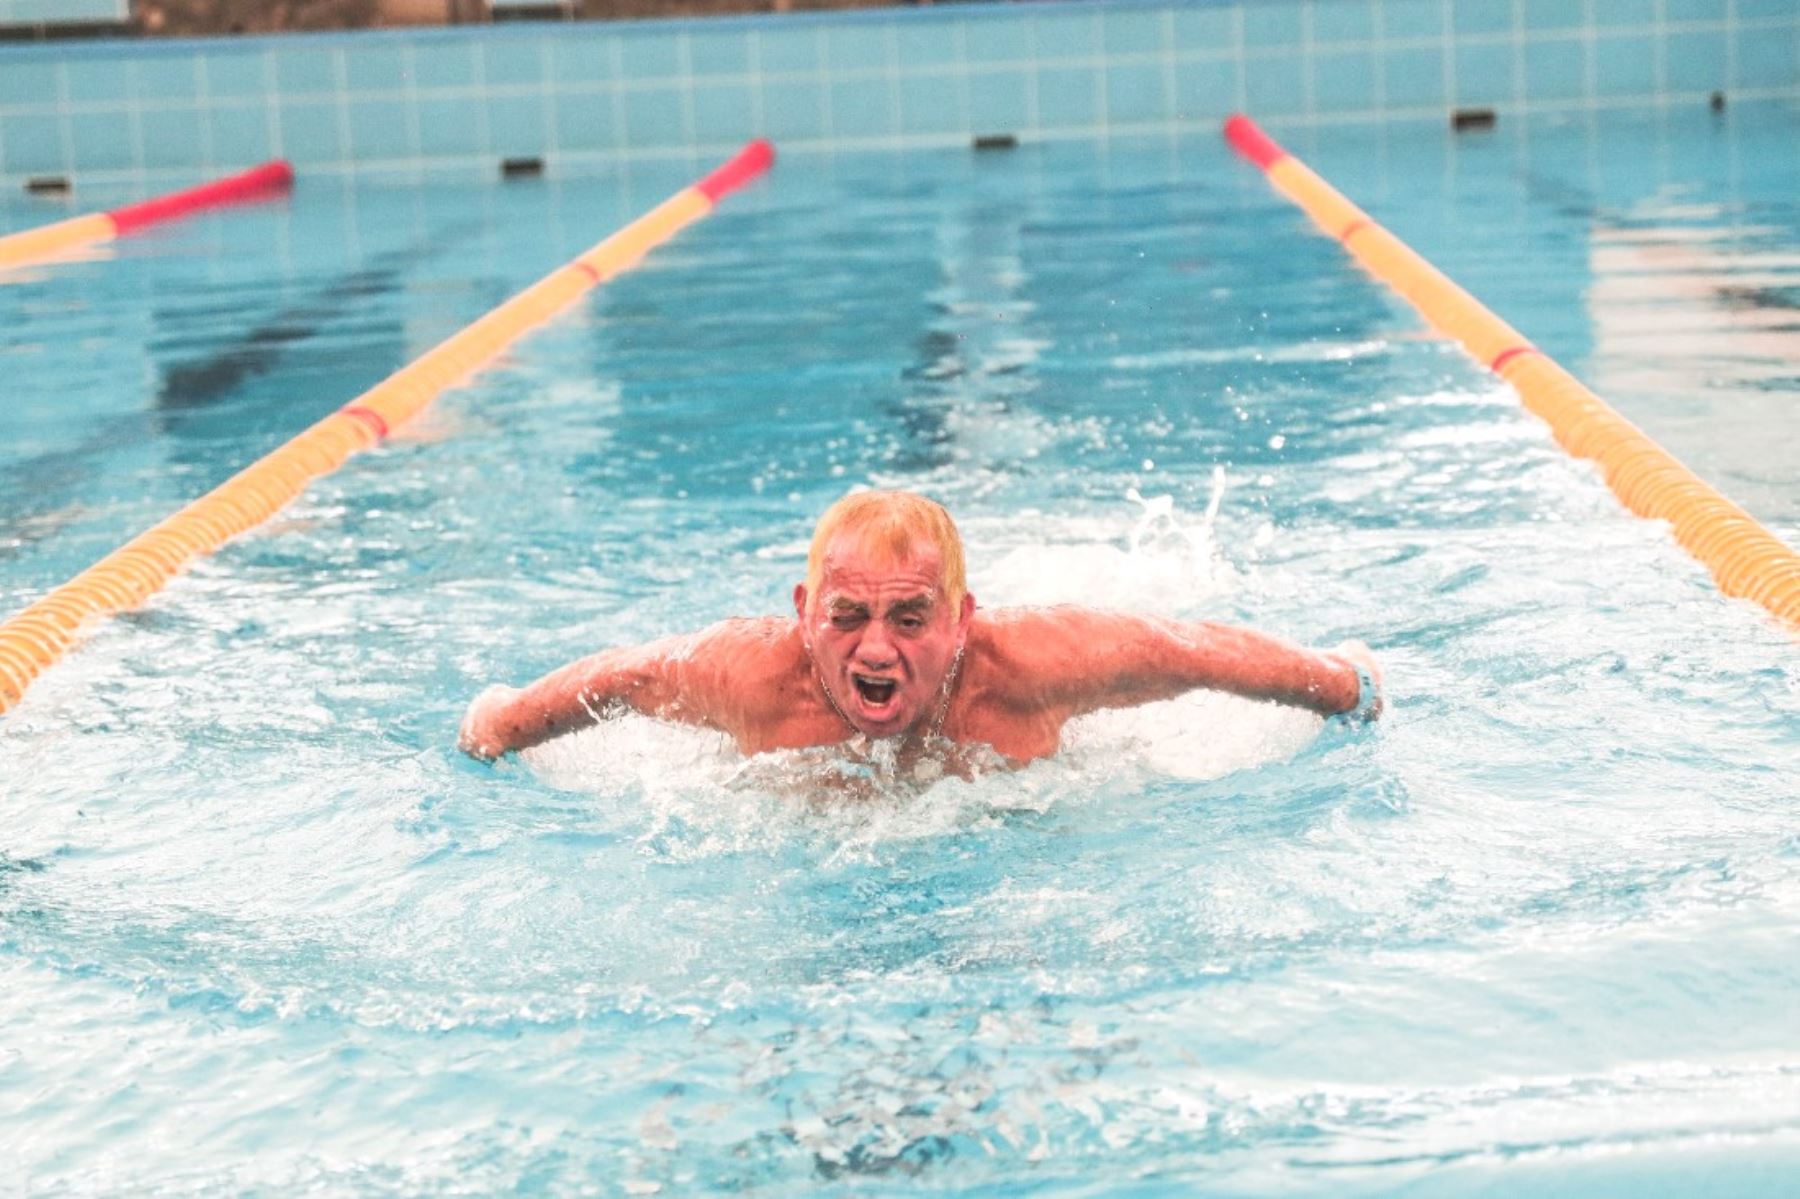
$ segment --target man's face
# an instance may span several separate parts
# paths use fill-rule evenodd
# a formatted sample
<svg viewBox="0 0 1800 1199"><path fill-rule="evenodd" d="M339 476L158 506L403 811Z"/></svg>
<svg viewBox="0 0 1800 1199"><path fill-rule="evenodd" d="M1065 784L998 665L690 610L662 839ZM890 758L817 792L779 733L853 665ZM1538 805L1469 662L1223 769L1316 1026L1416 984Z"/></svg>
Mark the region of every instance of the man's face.
<svg viewBox="0 0 1800 1199"><path fill-rule="evenodd" d="M956 606L946 602L941 591L940 556L935 547L925 546L897 563L867 552L848 539L839 538L825 554L818 595L809 596L803 583L794 592L804 640L822 681L840 711L858 731L874 738L898 735L935 716L943 685L965 634L975 599L967 594Z"/></svg>

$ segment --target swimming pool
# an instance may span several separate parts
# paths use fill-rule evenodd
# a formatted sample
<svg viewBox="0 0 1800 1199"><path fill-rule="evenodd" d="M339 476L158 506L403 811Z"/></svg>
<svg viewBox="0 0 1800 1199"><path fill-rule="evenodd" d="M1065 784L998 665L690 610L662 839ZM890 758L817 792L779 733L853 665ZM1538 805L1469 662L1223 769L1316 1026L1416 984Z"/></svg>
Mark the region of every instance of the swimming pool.
<svg viewBox="0 0 1800 1199"><path fill-rule="evenodd" d="M1212 138L980 154L798 156L482 376L48 672L0 727L0 1126L17 1181L35 1191L425 1191L1251 1192L1768 1192L1800 1159L1792 926L1800 904L1800 674L1792 640L1749 605L1724 601L1661 528L1631 518L1486 372L1433 338ZM828 759L732 760L712 738L631 721L493 769L452 751L460 709L488 681L520 681L587 649L785 606L817 510L858 482L922 488L959 515L983 603L1093 602L1253 623L1315 644L1363 636L1385 654L1394 704L1376 736L1319 738L1310 718L1204 697L1087 724L1060 757L1014 775L904 787L854 805L808 798ZM121 260L0 287L12 433L0 446L0 606L9 613L693 177L675 167L599 179L421 189L305 182L290 207L238 210L115 247ZM1530 126L1471 141L1403 131L1290 138L1295 150L1794 543L1800 510L1780 354L1796 278L1790 110ZM1667 331L1703 329L1704 369Z"/></svg>

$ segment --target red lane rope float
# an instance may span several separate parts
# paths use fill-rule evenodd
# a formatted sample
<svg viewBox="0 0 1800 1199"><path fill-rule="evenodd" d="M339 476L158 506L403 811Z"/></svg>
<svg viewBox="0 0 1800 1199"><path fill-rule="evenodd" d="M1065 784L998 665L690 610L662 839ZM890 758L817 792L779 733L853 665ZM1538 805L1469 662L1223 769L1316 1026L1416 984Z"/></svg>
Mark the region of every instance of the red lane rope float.
<svg viewBox="0 0 1800 1199"><path fill-rule="evenodd" d="M34 678L63 656L90 620L136 607L194 559L263 521L297 496L313 478L332 472L352 454L373 447L452 385L479 370L522 336L559 313L598 284L631 268L649 251L713 210L720 198L761 175L773 163L773 147L761 140L749 144L722 167L681 191L518 294L223 483L0 624L0 714L17 704Z"/></svg>
<svg viewBox="0 0 1800 1199"><path fill-rule="evenodd" d="M287 193L293 185L294 174L287 161L273 160L232 176L101 213L90 214L0 237L0 269L25 265L82 246L98 244L152 225L180 218L208 208L262 199Z"/></svg>
<svg viewBox="0 0 1800 1199"><path fill-rule="evenodd" d="M1708 569L1724 594L1751 599L1791 626L1800 628L1800 555L1697 476L1543 352L1276 143L1248 117L1238 113L1225 121L1224 134L1235 150L1264 170L1273 187L1299 206L1366 269L1400 293L1439 331L1452 338L1515 388L1526 408L1548 423L1556 440L1572 455L1595 460L1610 487L1629 510L1641 516L1669 521L1678 542Z"/></svg>

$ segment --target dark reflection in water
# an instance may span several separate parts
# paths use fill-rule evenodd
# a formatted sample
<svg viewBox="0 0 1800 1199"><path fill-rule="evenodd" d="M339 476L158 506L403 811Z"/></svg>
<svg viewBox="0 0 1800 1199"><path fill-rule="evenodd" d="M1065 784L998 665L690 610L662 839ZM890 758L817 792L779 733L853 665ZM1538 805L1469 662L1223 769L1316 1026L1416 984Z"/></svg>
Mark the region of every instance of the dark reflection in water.
<svg viewBox="0 0 1800 1199"><path fill-rule="evenodd" d="M455 229L373 256L365 266L327 280L293 304L238 336L220 338L220 332L244 320L242 297L226 297L201 304L156 310L153 321L175 341L203 341L216 346L206 355L160 361L158 385L149 409L93 419L87 436L73 445L24 458L9 467L11 491L18 502L0 523L0 561L52 537L84 514L79 495L99 478L99 463L146 441L167 447L167 464L195 467L208 487L245 463L218 455L219 439L239 437L250 424L272 443L294 433L399 366L407 354L401 318L384 314L404 290L409 276L468 230ZM294 378L307 375L307 386L295 386ZM321 371L336 383L320 386Z"/></svg>
<svg viewBox="0 0 1800 1199"><path fill-rule="evenodd" d="M1013 401L1031 389L1029 381L1007 379L1027 371L1028 361L1017 357L1017 347L1033 305L1022 297L1029 281L1020 254L1020 233L1029 210L1019 203L987 203L965 210L939 228L935 255L939 276L938 286L926 294L928 322L916 339L912 361L900 372L906 393L883 407L898 423L905 436L893 453L892 465L905 470L929 471L957 460L954 416L985 404L1001 412L1010 411Z"/></svg>

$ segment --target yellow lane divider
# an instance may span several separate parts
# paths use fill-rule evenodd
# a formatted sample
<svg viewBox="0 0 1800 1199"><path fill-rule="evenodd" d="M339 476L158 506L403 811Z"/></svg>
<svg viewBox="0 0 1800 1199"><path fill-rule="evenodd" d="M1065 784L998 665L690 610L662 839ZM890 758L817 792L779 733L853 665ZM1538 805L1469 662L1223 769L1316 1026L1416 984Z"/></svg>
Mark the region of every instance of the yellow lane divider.
<svg viewBox="0 0 1800 1199"><path fill-rule="evenodd" d="M713 209L722 197L766 171L773 162L773 147L761 140L750 143L722 166L496 308L338 410L0 624L0 714L17 704L32 681L74 645L87 621L137 607L190 562L265 520L298 495L311 480L334 470L352 454L372 447L452 385L490 362L517 339L555 315L593 287L633 267L649 251Z"/></svg>
<svg viewBox="0 0 1800 1199"><path fill-rule="evenodd" d="M206 209L285 195L293 186L294 176L291 166L285 160L273 160L237 174L105 212L80 216L0 237L0 269L25 265L81 247L96 244L154 225L181 218Z"/></svg>
<svg viewBox="0 0 1800 1199"><path fill-rule="evenodd" d="M1678 542L1708 569L1725 595L1750 599L1791 625L1800 629L1800 555L1683 465L1548 356L1271 139L1248 117L1234 114L1225 124L1225 137L1238 152L1264 170L1272 185L1296 204L1370 272L1394 288L1432 324L1513 385L1527 408L1547 422L1559 443L1571 454L1598 462L1608 487L1637 515L1669 521Z"/></svg>

